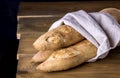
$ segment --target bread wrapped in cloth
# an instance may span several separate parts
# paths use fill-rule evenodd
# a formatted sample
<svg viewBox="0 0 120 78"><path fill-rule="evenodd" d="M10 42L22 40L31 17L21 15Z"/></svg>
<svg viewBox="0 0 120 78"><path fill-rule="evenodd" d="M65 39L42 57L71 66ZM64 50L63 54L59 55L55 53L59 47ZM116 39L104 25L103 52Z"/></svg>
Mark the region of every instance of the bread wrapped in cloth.
<svg viewBox="0 0 120 78"><path fill-rule="evenodd" d="M87 40L81 35L79 36L80 40L76 41L71 44L71 40L69 40L71 38L66 38L70 42L65 43L70 45L65 46L61 46L61 48L59 45L59 48L54 49L54 47L51 48L50 52L52 52L46 61L45 61L35 68L37 68L37 70L41 70L45 72L49 72L56 71L66 70L74 67L84 62L85 62L90 59L96 56L97 54L97 49L91 42ZM68 35L68 37L71 37L76 38L76 37L75 34L70 35L66 34L63 35ZM53 30L59 31L59 29L59 27L62 27L61 26L57 27L56 29ZM73 28L73 32L71 33L76 32ZM64 40L65 39L61 38L63 40L62 42L64 43ZM45 50L44 48L44 52L46 52L48 49ZM44 37L42 37L41 37L41 41L42 39L43 38L44 41ZM53 31L55 35L55 33L57 32ZM39 49L37 50L40 50L40 48L38 47ZM50 35L53 33L48 34ZM55 37L53 40L54 42ZM106 10L103 11L106 12ZM114 13L113 17L115 15ZM58 30L56 30L57 28L58 28ZM34 45L36 43L35 41ZM38 45L40 46L41 44ZM101 12L103 12L102 10ZM77 40L77 39L74 39L76 40ZM44 44L43 42L42 44ZM112 12L112 9L111 10ZM118 19L117 20L118 22ZM47 43L48 45L48 42ZM73 46L70 46L71 45ZM40 56L41 58L41 55ZM34 59L35 61L35 58Z"/></svg>
<svg viewBox="0 0 120 78"><path fill-rule="evenodd" d="M59 50L58 51L54 51L50 57L45 61L38 66L37 69L37 70L41 70L45 72L58 71L69 69L78 65L84 62L85 62L90 59L96 56L97 48L91 43L87 40L84 40L70 47Z"/></svg>
<svg viewBox="0 0 120 78"><path fill-rule="evenodd" d="M39 37L33 44L33 45L36 49L41 51L52 50L52 51L57 50L62 48L67 47L76 43L84 39L84 37L79 33L69 26L67 25L64 25L60 26L52 30L47 32Z"/></svg>

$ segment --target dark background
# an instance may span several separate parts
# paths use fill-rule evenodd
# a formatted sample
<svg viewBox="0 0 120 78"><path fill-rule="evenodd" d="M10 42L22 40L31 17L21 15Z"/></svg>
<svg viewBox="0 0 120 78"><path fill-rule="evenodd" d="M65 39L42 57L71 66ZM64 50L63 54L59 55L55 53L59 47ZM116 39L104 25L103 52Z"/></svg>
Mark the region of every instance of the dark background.
<svg viewBox="0 0 120 78"><path fill-rule="evenodd" d="M65 1L120 1L120 0L20 0L23 2L52 2L55 1L53 2Z"/></svg>

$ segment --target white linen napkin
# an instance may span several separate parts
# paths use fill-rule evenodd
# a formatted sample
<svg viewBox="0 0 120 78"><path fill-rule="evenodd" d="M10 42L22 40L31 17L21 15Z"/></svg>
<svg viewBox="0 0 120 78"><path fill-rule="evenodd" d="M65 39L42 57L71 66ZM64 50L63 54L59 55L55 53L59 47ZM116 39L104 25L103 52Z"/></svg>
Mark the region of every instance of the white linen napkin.
<svg viewBox="0 0 120 78"><path fill-rule="evenodd" d="M80 11L76 11L74 12L68 13L60 19L52 24L49 30L51 30L63 24L68 25L70 25L72 27L82 35L88 40L94 44L98 49L97 52L97 56L87 61L89 62L93 62L97 60L97 59L101 59L106 57L110 50L115 48L119 42L120 40L120 25L118 23L110 14L106 13L92 12L94 13L88 13L83 10L78 10Z"/></svg>

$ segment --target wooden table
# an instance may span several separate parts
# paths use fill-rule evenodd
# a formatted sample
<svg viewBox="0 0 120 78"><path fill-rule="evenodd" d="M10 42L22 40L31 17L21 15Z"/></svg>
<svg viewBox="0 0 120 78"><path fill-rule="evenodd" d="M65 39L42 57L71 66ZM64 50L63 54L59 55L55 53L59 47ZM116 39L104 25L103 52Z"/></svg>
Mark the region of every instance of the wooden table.
<svg viewBox="0 0 120 78"><path fill-rule="evenodd" d="M30 62L31 58L37 51L32 45L35 40L42 34L46 32L49 28L51 24L60 18L65 14L68 12L74 11L78 10L83 9L89 12L98 11L102 9L107 7L111 7L120 8L120 1L81 1L77 2L21 2L18 16L18 34L20 34L20 40L18 52L18 66L17 71L16 78L120 78L120 49L119 49L120 47L115 48L115 49L110 51L109 55L104 59L91 63L85 63L80 65L76 67L65 71L48 73L44 73L40 71L35 70L36 65L35 65Z"/></svg>

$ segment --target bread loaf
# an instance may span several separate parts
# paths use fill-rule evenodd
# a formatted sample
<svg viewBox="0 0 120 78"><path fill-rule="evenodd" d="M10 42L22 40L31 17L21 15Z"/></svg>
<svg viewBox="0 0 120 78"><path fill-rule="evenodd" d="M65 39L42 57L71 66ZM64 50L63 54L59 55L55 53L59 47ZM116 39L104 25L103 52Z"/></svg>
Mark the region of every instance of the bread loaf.
<svg viewBox="0 0 120 78"><path fill-rule="evenodd" d="M38 63L39 62L40 63L46 60L53 52L54 51L46 51L42 52L44 51L40 51L34 55L31 60L32 63Z"/></svg>
<svg viewBox="0 0 120 78"><path fill-rule="evenodd" d="M84 37L78 32L74 30L74 29L67 25L62 25L52 30L47 32L38 38L33 44L34 47L38 50L42 51L51 50L52 51L57 50L62 48L67 47L76 43L84 39Z"/></svg>
<svg viewBox="0 0 120 78"><path fill-rule="evenodd" d="M59 50L58 51L54 51L50 57L45 61L39 65L36 69L39 70L41 70L45 72L59 71L69 69L78 65L96 56L97 48L91 43L87 40L83 40L85 41L82 41L70 47Z"/></svg>

